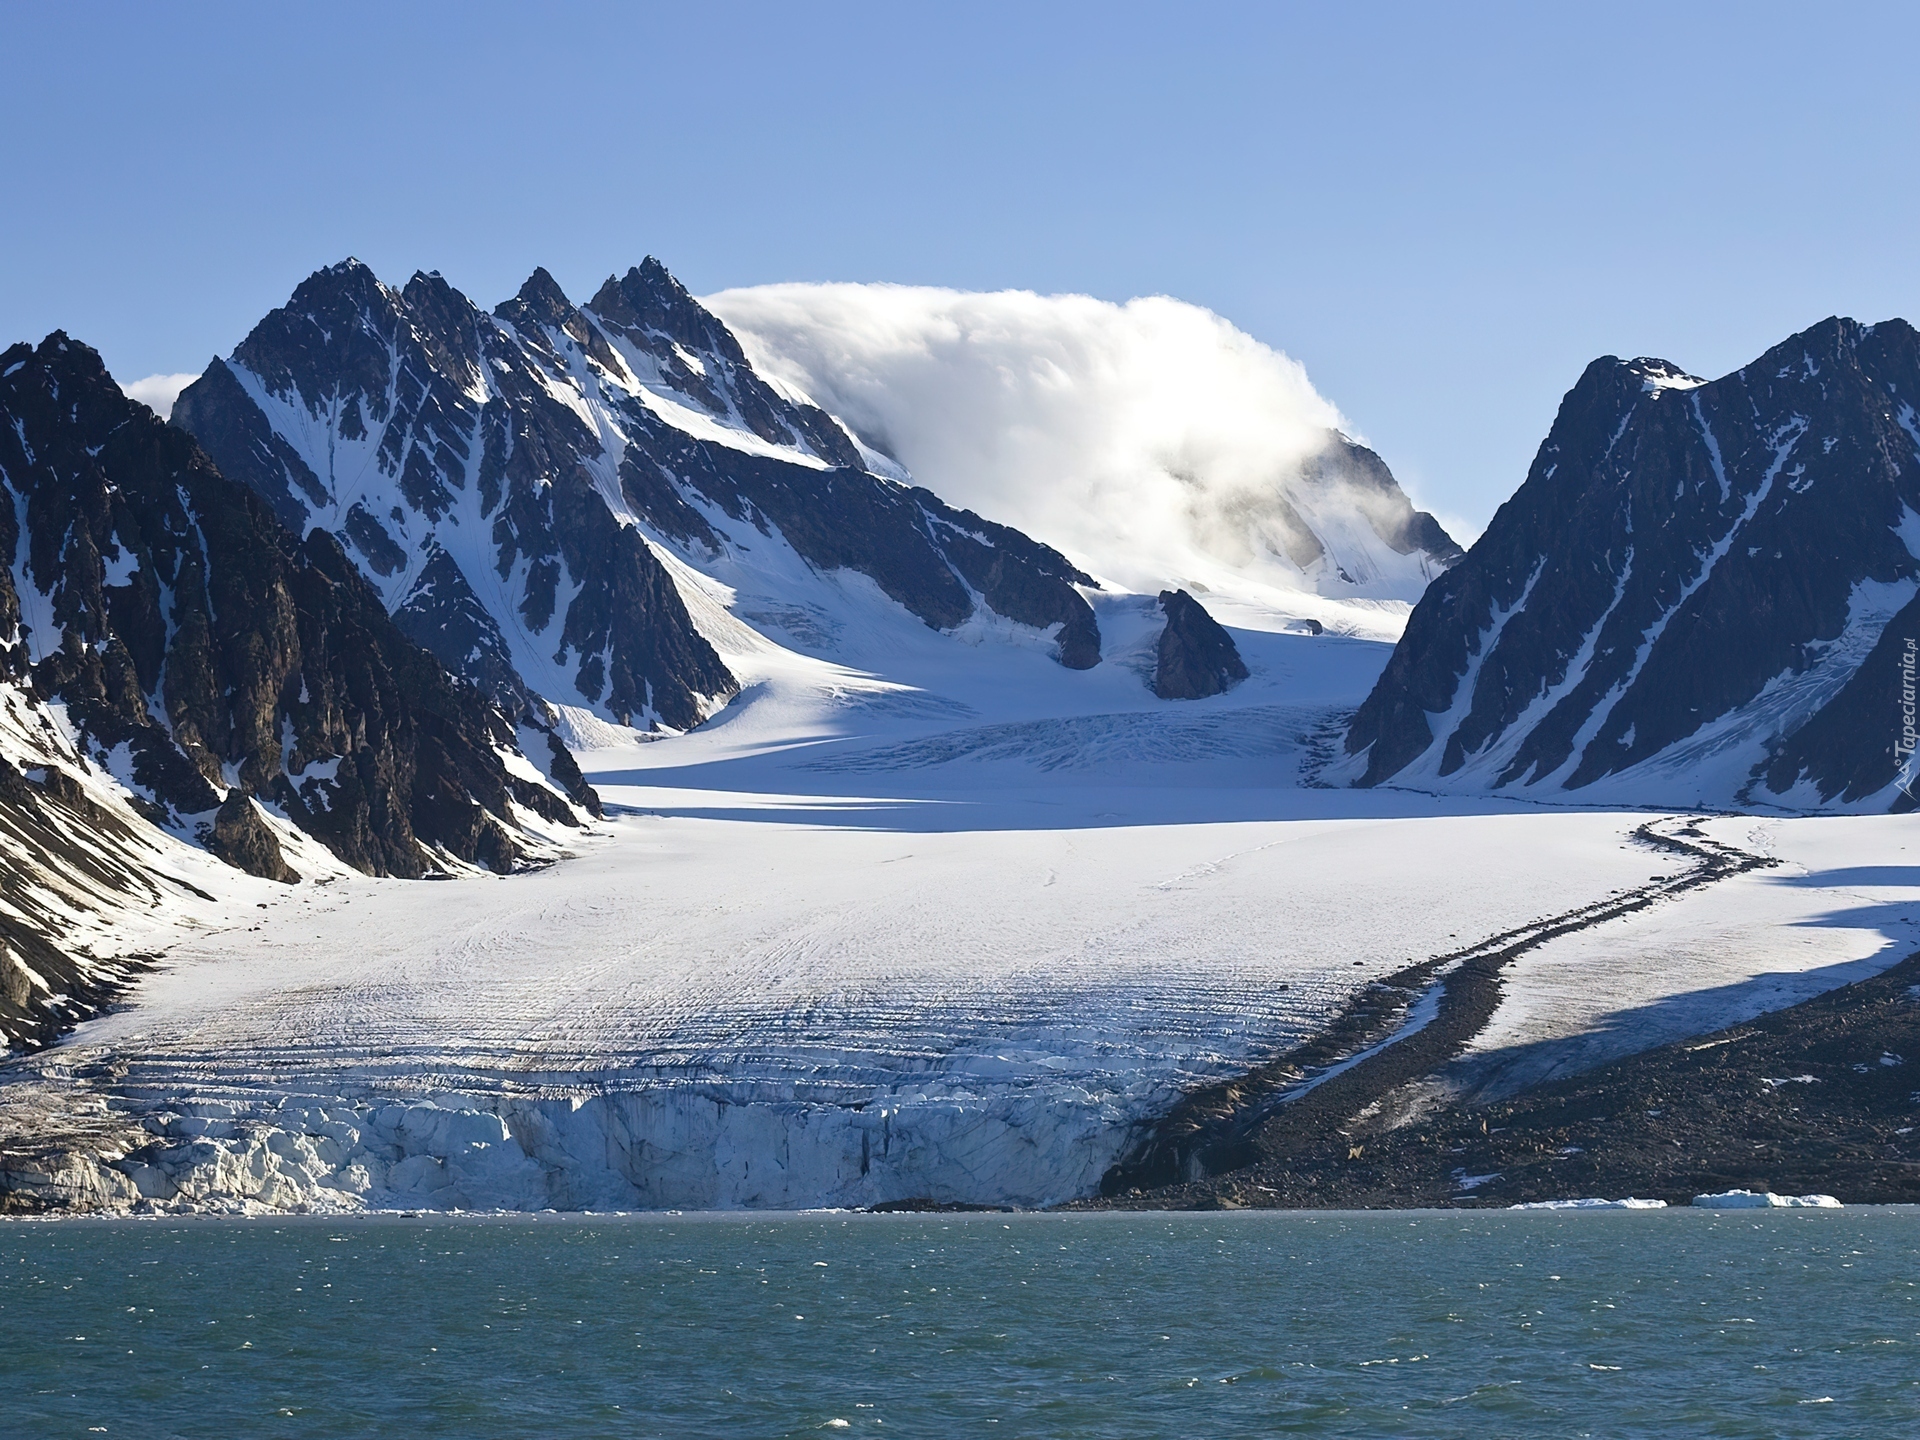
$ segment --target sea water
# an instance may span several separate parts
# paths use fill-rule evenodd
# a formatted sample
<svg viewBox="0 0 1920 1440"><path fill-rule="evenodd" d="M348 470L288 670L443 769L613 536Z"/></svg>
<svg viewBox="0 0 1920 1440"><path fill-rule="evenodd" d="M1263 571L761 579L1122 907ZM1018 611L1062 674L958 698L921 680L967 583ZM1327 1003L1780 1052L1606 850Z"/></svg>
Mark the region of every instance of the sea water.
<svg viewBox="0 0 1920 1440"><path fill-rule="evenodd" d="M903 1216L856 1215L80 1221L0 1224L0 1432L10 1436L774 1437L779 1436L1011 1437L1920 1435L1920 1212L1888 1209L1816 1212L1277 1213Z"/></svg>

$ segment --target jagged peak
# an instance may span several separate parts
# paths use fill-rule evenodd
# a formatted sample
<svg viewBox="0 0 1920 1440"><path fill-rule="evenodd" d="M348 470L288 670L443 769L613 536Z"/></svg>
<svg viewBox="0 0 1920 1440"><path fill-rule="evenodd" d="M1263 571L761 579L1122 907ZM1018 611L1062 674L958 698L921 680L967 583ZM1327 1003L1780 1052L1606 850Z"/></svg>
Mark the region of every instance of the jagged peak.
<svg viewBox="0 0 1920 1440"><path fill-rule="evenodd" d="M1877 334L1890 331L1907 340L1916 334L1908 321L1898 317L1867 324L1850 317L1830 315L1781 340L1734 373L1746 375L1797 367L1810 377L1815 373L1803 363L1817 357L1843 357ZM1667 390L1692 390L1714 383L1712 379L1691 373L1675 363L1659 357L1641 356L1628 361L1610 355L1594 360L1582 378L1583 385L1600 370L1633 378L1647 394Z"/></svg>
<svg viewBox="0 0 1920 1440"><path fill-rule="evenodd" d="M663 291L677 298L692 299L691 295L661 261L650 254L644 257L640 265L630 270L628 278L646 286L650 289Z"/></svg>
<svg viewBox="0 0 1920 1440"><path fill-rule="evenodd" d="M597 316L621 328L663 334L681 344L718 353L738 363L745 359L727 326L705 309L659 260L650 255L623 276L609 276L587 307Z"/></svg>
<svg viewBox="0 0 1920 1440"><path fill-rule="evenodd" d="M48 334L37 347L29 342L19 342L0 354L0 370L12 372L22 365L31 363L62 381L71 380L103 386L117 396L121 394L98 351L83 342L73 339L65 330L57 329Z"/></svg>
<svg viewBox="0 0 1920 1440"><path fill-rule="evenodd" d="M450 340L454 334L468 332L480 313L477 306L462 292L448 282L438 271L424 272L416 271L399 294L400 303L426 332Z"/></svg>
<svg viewBox="0 0 1920 1440"><path fill-rule="evenodd" d="M317 309L343 298L363 309L379 305L391 306L393 293L378 278L370 267L352 256L343 261L314 271L297 286L284 309L297 310Z"/></svg>
<svg viewBox="0 0 1920 1440"><path fill-rule="evenodd" d="M1850 364L1864 342L1878 335L1882 344L1890 338L1912 344L1913 328L1904 320L1897 318L1866 325L1850 317L1829 316L1771 347L1739 371L1742 375L1784 377L1795 371L1803 379L1815 379L1825 370L1822 361L1830 359Z"/></svg>
<svg viewBox="0 0 1920 1440"><path fill-rule="evenodd" d="M539 298L553 305L572 309L572 303L556 280L544 266L538 266L531 274L518 293L518 298L529 301Z"/></svg>
<svg viewBox="0 0 1920 1440"><path fill-rule="evenodd" d="M561 327L578 312L559 284L545 267L536 267L511 300L501 302L493 312L495 316L513 322L524 318L557 328Z"/></svg>

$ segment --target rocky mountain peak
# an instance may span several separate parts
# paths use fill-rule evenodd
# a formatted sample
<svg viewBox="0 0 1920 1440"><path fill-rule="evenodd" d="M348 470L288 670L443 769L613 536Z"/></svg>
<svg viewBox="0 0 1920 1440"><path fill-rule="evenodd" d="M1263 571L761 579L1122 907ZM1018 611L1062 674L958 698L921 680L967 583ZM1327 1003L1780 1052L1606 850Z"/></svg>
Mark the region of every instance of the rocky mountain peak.
<svg viewBox="0 0 1920 1440"><path fill-rule="evenodd" d="M1643 390L1649 393L1667 389L1688 390L1704 385L1707 381L1691 374L1669 361L1652 357L1640 357L1631 361L1619 362L1630 375L1639 379Z"/></svg>
<svg viewBox="0 0 1920 1440"><path fill-rule="evenodd" d="M544 267L537 267L522 285L513 299L496 306L494 314L517 324L526 321L562 330L579 314L558 283Z"/></svg>
<svg viewBox="0 0 1920 1440"><path fill-rule="evenodd" d="M348 864L373 872L415 876L455 858L508 869L527 848L514 806L557 824L576 818L560 789L517 779L501 758L517 744L512 726L402 635L329 534L297 536L277 523L259 498L222 476L190 438L121 393L95 352L57 332L37 347L13 346L0 361L0 480L10 497L0 508L0 547L20 561L0 573L0 612L15 617L14 676L64 706L87 759L110 773L148 820L211 842L245 834L248 843L226 849L258 860L258 873L284 875L272 830L232 797L271 801L288 825L318 838Z"/></svg>
<svg viewBox="0 0 1920 1440"><path fill-rule="evenodd" d="M1892 626L1908 625L1920 580L1920 338L1903 320L1868 326L1833 317L1791 337L1732 374L1705 382L1664 360L1597 359L1568 394L1526 480L1461 563L1431 586L1346 741L1368 784L1411 773L1423 784L1602 791L1652 803L1876 803L1894 775L1889 724L1866 713L1885 685L1849 685Z"/></svg>
<svg viewBox="0 0 1920 1440"><path fill-rule="evenodd" d="M577 308L543 269L489 317L438 275L418 274L397 291L335 269L312 278L178 399L173 419L301 533L315 526L334 535L406 633L516 716L542 726L570 707L644 729L695 726L739 688L699 628L661 547L682 546L675 564L731 564L769 544L790 548L802 572L857 571L930 627L960 626L982 603L1009 619L1053 633L1061 662L1079 669L1099 660L1098 625L1076 586L1086 578L1047 546L867 471L857 444L828 414L761 378L727 329L651 258Z"/></svg>
<svg viewBox="0 0 1920 1440"><path fill-rule="evenodd" d="M744 364L744 357L730 331L696 301L681 283L655 258L648 255L639 266L632 267L624 276L609 277L587 306L605 321L624 330L657 335L696 352L711 352L736 363Z"/></svg>
<svg viewBox="0 0 1920 1440"><path fill-rule="evenodd" d="M492 314L513 327L523 340L552 356L547 331L562 335L585 352L597 364L611 375L629 374L627 364L617 355L598 325L572 303L549 272L542 267L536 269L513 299L499 304Z"/></svg>

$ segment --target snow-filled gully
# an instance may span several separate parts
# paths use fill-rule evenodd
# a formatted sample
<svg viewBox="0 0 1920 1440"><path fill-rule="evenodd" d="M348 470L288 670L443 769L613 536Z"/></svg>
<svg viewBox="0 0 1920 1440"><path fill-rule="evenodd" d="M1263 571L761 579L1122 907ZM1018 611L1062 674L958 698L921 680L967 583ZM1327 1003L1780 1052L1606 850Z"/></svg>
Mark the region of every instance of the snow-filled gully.
<svg viewBox="0 0 1920 1440"><path fill-rule="evenodd" d="M1395 1096L1452 1060L1488 1025L1501 1001L1501 971L1521 956L1553 941L1754 870L1772 868L1779 861L1708 838L1693 818L1647 822L1634 832L1636 842L1692 860L1690 869L1490 937L1471 946L1420 962L1368 985L1322 1033L1242 1076L1193 1091L1156 1122L1141 1127L1130 1153L1103 1178L1101 1194L1113 1197L1208 1176L1306 1148L1353 1124L1389 1113L1386 1124L1403 1123L1419 1111L1421 1096Z"/></svg>

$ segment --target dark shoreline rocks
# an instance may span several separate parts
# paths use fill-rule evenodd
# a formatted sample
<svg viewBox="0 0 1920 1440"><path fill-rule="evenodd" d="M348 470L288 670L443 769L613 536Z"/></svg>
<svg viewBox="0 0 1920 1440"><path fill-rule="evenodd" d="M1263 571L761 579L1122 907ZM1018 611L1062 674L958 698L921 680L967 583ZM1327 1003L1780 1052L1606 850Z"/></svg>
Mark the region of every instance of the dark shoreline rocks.
<svg viewBox="0 0 1920 1440"><path fill-rule="evenodd" d="M1551 1200L1636 1197L1686 1205L1695 1195L1737 1190L1831 1194L1847 1204L1920 1203L1920 957L1919 952L1878 975L1721 1031L1676 1042L1491 1104L1447 1103L1396 1129L1371 1129L1361 1121L1330 1131L1294 1153L1206 1179L1087 1202L1094 1208L1493 1208Z"/></svg>
<svg viewBox="0 0 1920 1440"><path fill-rule="evenodd" d="M1322 1034L1240 1077L1193 1092L1150 1130L1109 1174L1092 1208L1345 1208L1482 1207L1548 1200L1634 1196L1684 1204L1695 1194L1741 1189L1830 1193L1851 1204L1920 1201L1920 954L1876 976L1712 1035L1697 1036L1488 1103L1451 1091L1440 1073L1491 1017L1499 1002L1499 971L1514 957L1550 939L1769 862L1708 840L1693 824L1663 835L1649 824L1637 838L1696 856L1692 871L1386 976L1359 994ZM1432 1008L1416 1029L1409 1012L1422 1003Z"/></svg>
<svg viewBox="0 0 1920 1440"><path fill-rule="evenodd" d="M1242 1076L1194 1091L1153 1127L1103 1180L1102 1195L1112 1198L1273 1163L1351 1134L1357 1119L1444 1066L1487 1024L1499 1004L1502 969L1540 944L1646 908L1657 902L1775 862L1710 841L1693 822L1661 831L1650 821L1633 832L1637 843L1694 859L1692 869L1486 939L1472 946L1407 966L1361 990L1323 1032ZM1408 1022L1411 1009L1422 1002L1432 1010L1416 1028Z"/></svg>

